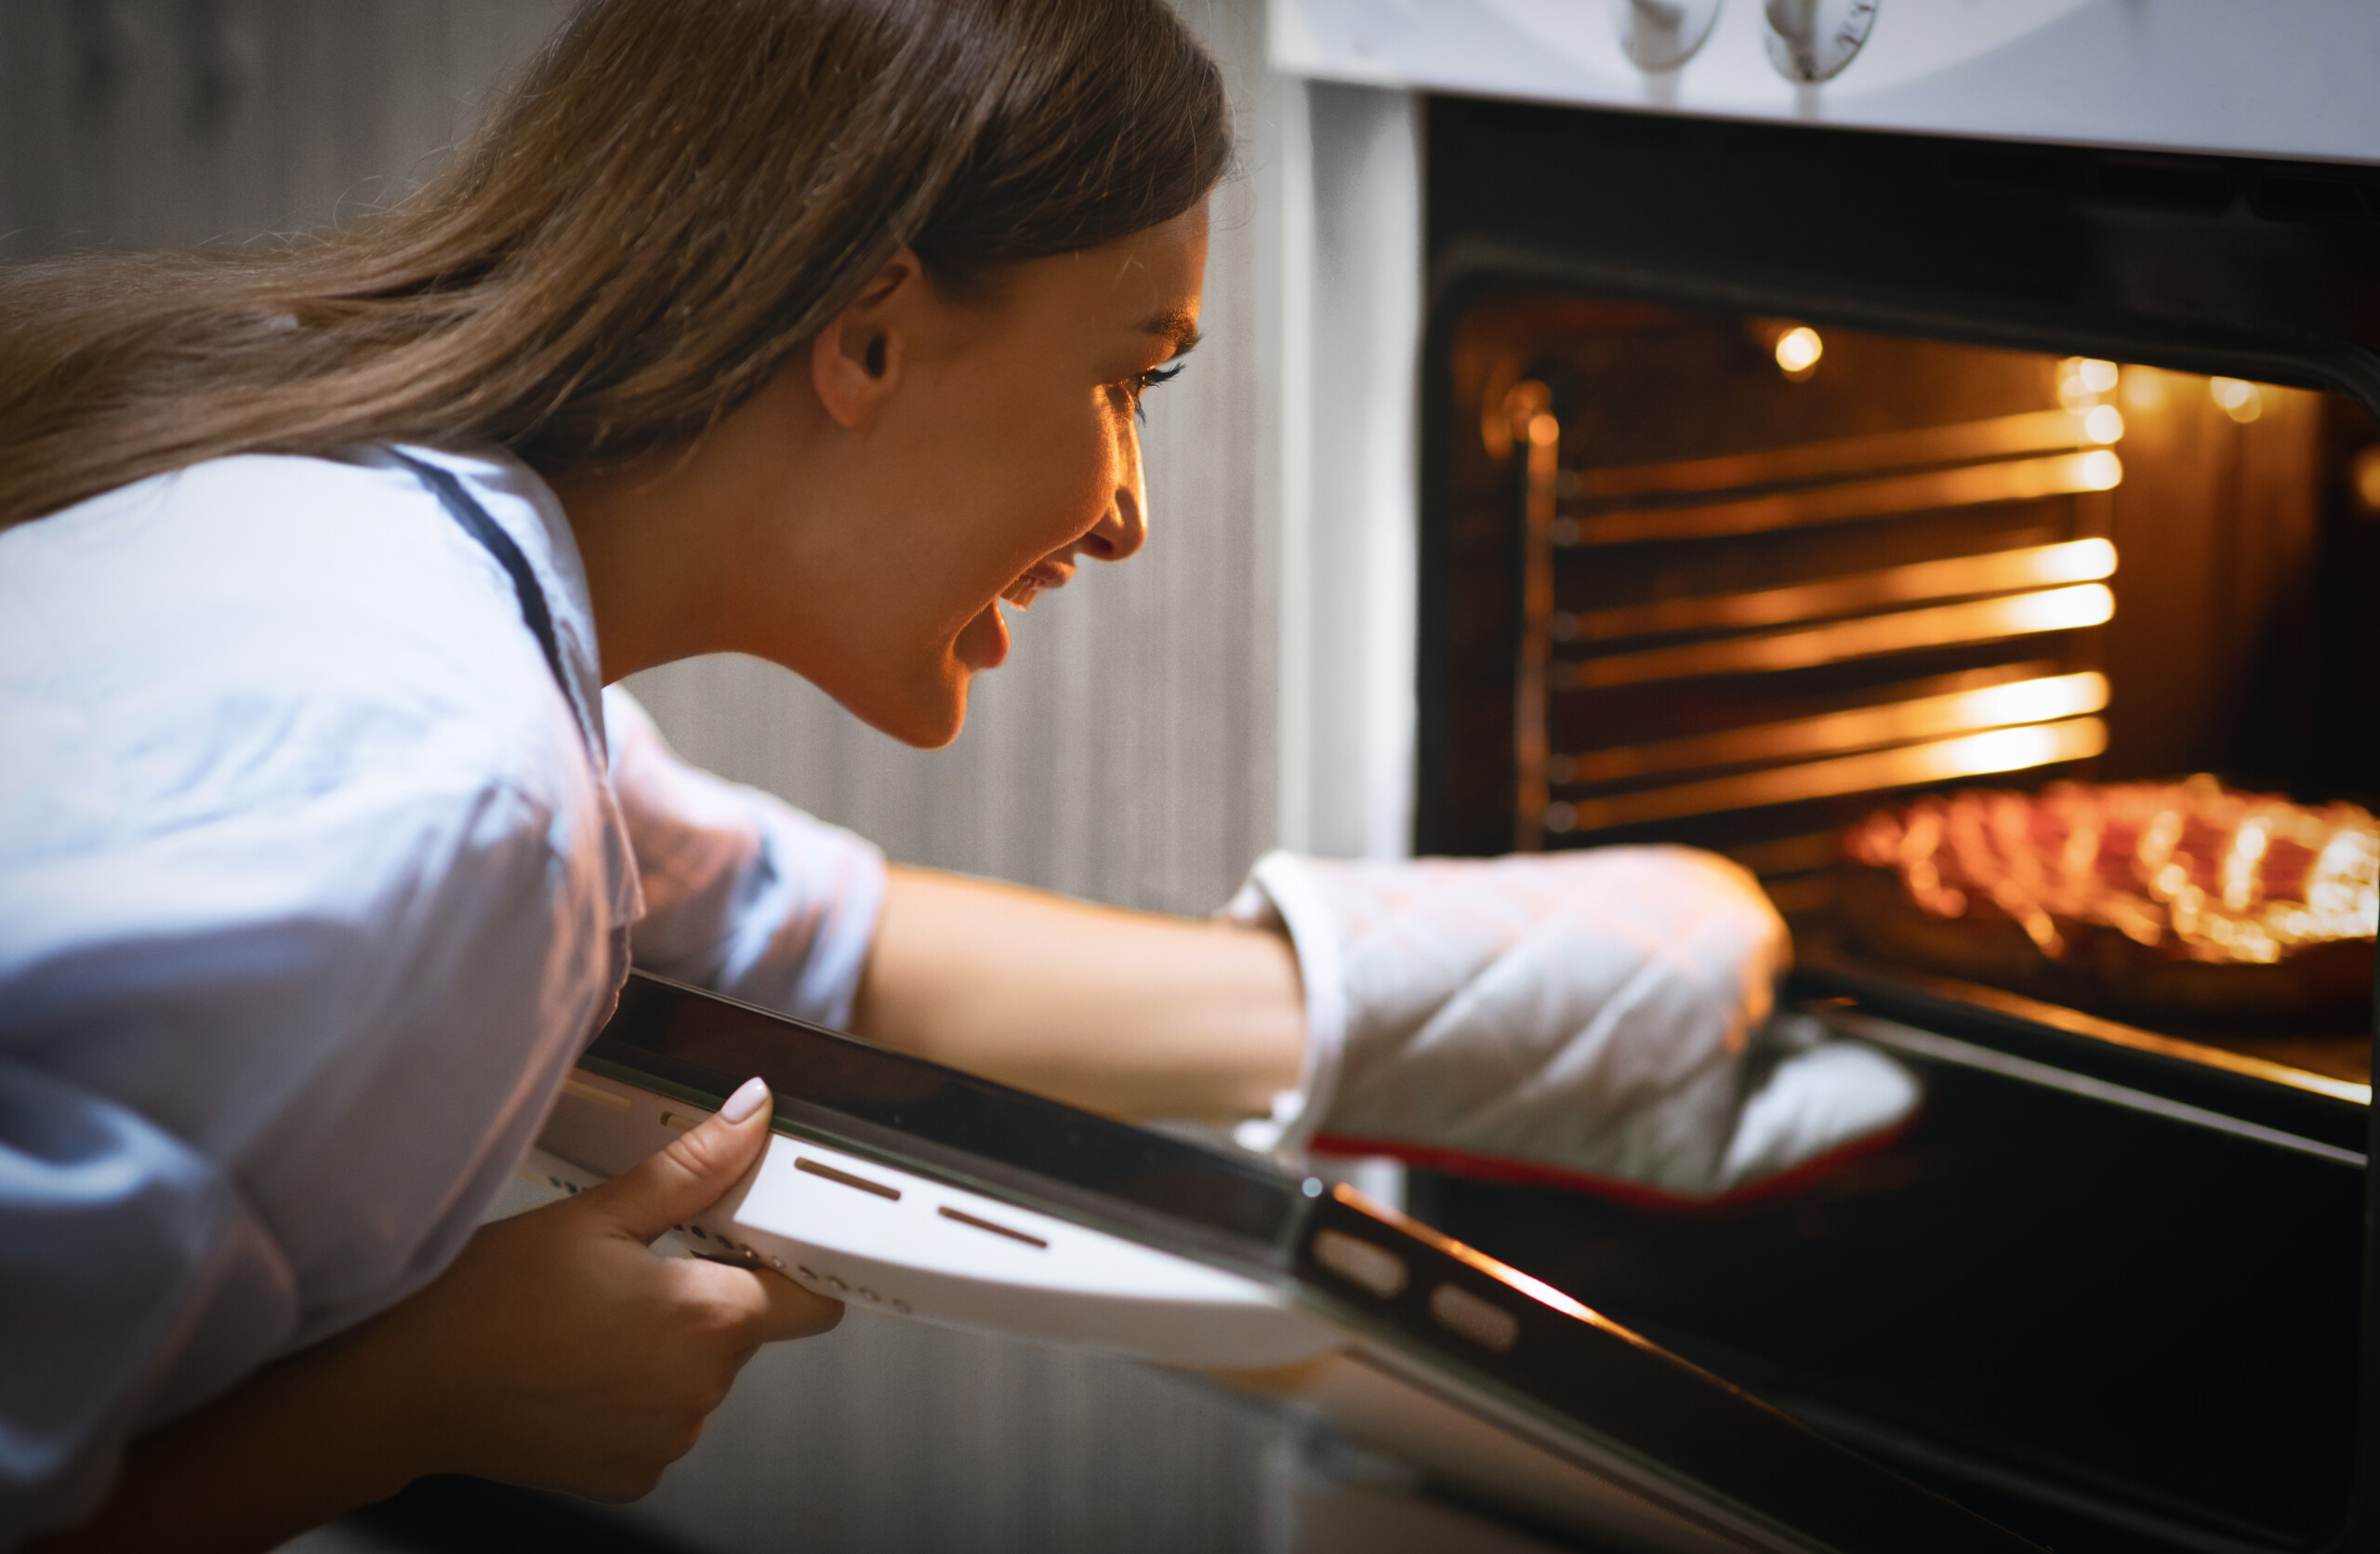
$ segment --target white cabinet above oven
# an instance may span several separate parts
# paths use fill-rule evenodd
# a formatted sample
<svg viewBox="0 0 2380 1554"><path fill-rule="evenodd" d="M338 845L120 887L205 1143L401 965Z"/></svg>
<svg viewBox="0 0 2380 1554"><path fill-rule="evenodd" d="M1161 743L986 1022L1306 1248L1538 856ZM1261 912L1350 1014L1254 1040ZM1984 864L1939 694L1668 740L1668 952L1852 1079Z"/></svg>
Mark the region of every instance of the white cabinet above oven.
<svg viewBox="0 0 2380 1554"><path fill-rule="evenodd" d="M2380 4L2357 0L1721 0L1707 37L1676 69L1641 70L1622 44L1628 27L1683 34L1675 45L1638 48L1639 56L1668 59L1687 46L1711 0L1273 0L1271 49L1276 66L1291 75L1471 94L1739 118L2119 147L2360 162L2380 161L2380 94L2370 86L2380 60ZM1844 52L1823 46L1866 30L1850 60L1822 84L1797 84L1775 60L1776 26L1813 29L1830 65Z"/></svg>

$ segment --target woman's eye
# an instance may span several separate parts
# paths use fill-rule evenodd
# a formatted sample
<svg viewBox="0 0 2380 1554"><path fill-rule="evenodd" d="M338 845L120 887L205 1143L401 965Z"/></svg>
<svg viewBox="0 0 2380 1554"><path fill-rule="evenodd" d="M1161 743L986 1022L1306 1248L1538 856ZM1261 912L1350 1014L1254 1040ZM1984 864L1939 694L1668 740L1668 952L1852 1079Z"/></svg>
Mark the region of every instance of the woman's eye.
<svg viewBox="0 0 2380 1554"><path fill-rule="evenodd" d="M1171 380L1181 372L1185 364L1177 363L1150 369L1126 380L1125 386L1130 396L1136 422L1145 423L1145 412L1141 401L1143 394L1148 390Z"/></svg>

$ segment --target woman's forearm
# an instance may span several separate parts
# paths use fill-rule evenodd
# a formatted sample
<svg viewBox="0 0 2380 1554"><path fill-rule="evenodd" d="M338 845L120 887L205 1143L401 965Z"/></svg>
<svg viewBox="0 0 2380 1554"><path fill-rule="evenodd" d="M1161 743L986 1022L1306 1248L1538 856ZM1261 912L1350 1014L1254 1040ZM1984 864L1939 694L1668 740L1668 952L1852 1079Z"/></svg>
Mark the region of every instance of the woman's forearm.
<svg viewBox="0 0 2380 1554"><path fill-rule="evenodd" d="M1129 1119L1179 1118L1223 1122L1268 1112L1274 1094L1297 1083L1304 1043L1303 1004L1295 954L1285 936L1263 929L1091 905L1038 891L926 870L895 867L854 1015L859 1032L890 1045L1100 1112Z"/></svg>
<svg viewBox="0 0 2380 1554"><path fill-rule="evenodd" d="M694 1442L747 1357L761 1344L826 1331L842 1309L777 1273L653 1253L652 1241L716 1201L754 1167L771 1135L767 1090L755 1079L720 1110L625 1175L552 1204L483 1227L438 1279L358 1326L258 1373L229 1394L135 1443L108 1501L93 1522L36 1547L44 1554L136 1549L147 1554L223 1554L269 1548L339 1513L387 1496L423 1473L459 1473L615 1501L641 1496Z"/></svg>
<svg viewBox="0 0 2380 1554"><path fill-rule="evenodd" d="M351 1508L392 1494L424 1469L416 1451L424 1423L407 1407L402 1378L389 1373L363 1334L350 1334L271 1366L225 1396L134 1443L110 1499L93 1522L33 1546L34 1554L76 1554L137 1548L160 1554L223 1554L269 1548Z"/></svg>

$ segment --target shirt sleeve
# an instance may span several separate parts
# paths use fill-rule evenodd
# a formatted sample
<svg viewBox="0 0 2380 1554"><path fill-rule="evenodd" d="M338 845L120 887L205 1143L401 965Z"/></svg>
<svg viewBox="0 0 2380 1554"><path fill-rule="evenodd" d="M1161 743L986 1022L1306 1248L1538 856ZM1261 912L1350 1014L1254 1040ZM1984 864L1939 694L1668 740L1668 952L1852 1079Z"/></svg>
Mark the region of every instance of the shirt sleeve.
<svg viewBox="0 0 2380 1554"><path fill-rule="evenodd" d="M88 1516L106 1492L124 1441L149 1419L175 1413L271 1356L291 1339L299 1320L296 1282L277 1245L217 1166L129 1109L21 1064L0 1060L0 1547Z"/></svg>
<svg viewBox="0 0 2380 1554"><path fill-rule="evenodd" d="M359 1322L437 1276L511 1173L626 973L635 877L627 830L503 572L412 478L358 465L257 456L192 466L0 535L0 1549L93 1509L131 1439L221 1394L262 1363ZM559 623L584 619L583 595L549 568L544 582ZM495 502L536 563L536 517Z"/></svg>
<svg viewBox="0 0 2380 1554"><path fill-rule="evenodd" d="M499 785L470 798L423 793L409 806L332 801L274 817L270 837L241 825L186 827L139 848L11 874L0 941L31 963L0 967L0 1545L86 1517L106 1492L129 1440L218 1395L268 1361L349 1326L428 1282L452 1258L522 1153L627 964L604 922L590 842L557 853L549 811Z"/></svg>
<svg viewBox="0 0 2380 1554"><path fill-rule="evenodd" d="M644 710L617 685L603 694L613 786L630 835L646 909L632 931L633 959L643 968L830 1027L847 1027L883 902L886 867L881 851L856 835L807 816L773 796L691 767L671 750Z"/></svg>

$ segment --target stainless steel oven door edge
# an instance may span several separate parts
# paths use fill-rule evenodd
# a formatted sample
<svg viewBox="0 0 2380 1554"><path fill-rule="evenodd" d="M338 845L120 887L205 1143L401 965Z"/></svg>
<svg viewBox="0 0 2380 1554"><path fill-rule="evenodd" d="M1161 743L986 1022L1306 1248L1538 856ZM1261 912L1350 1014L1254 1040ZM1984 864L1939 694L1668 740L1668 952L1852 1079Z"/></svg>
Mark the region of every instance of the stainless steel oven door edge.
<svg viewBox="0 0 2380 1554"><path fill-rule="evenodd" d="M1832 1029L1848 1036L1924 1059L1991 1072L2023 1082L2065 1092L2360 1169L2368 1163L2367 1154L2068 1070L1853 1009L1834 1008L1821 1003L1810 1006L1807 1012Z"/></svg>

